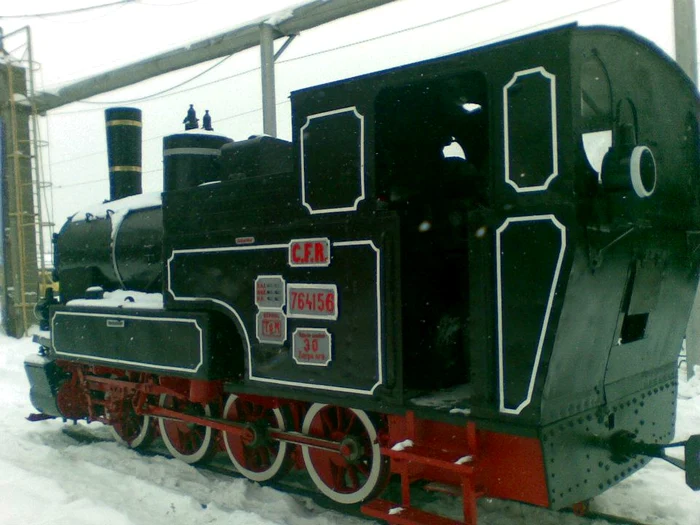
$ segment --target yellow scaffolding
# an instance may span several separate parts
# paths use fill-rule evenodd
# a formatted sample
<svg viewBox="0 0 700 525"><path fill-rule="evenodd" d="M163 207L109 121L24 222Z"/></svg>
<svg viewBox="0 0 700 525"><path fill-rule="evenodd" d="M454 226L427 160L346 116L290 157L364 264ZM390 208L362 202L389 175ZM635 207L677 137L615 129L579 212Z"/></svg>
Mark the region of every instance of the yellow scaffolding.
<svg viewBox="0 0 700 525"><path fill-rule="evenodd" d="M7 53L1 54L6 97L0 114L5 125L5 169L3 185L5 196L7 231L4 267L5 287L3 294L6 304L4 310L7 316L4 323L9 335L20 337L35 323L33 308L50 282L50 273L47 269L45 243L46 234L52 235L53 223L43 220L44 212L45 193L51 186L44 181L41 154L43 144L39 139L39 126L38 115L32 102L34 95L34 76L35 65L32 59L29 27L4 37L6 41L9 36L24 36L26 40L20 48L25 50L19 59Z"/></svg>

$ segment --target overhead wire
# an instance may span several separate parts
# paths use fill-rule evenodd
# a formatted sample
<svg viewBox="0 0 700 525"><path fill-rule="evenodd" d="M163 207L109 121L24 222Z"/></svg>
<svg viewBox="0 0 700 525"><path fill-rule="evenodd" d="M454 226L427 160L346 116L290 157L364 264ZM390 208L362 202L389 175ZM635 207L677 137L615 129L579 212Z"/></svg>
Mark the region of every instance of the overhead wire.
<svg viewBox="0 0 700 525"><path fill-rule="evenodd" d="M176 7L190 4L198 2L200 0L187 0L182 2L176 3L171 3L163 4L146 2L142 0L135 0L135 2L144 5L154 7Z"/></svg>
<svg viewBox="0 0 700 525"><path fill-rule="evenodd" d="M45 18L57 16L64 16L84 12L136 2L138 0L119 0L117 1L98 5L59 11L48 12L44 13L39 13L16 15L0 15L0 19L12 19L35 18Z"/></svg>
<svg viewBox="0 0 700 525"><path fill-rule="evenodd" d="M445 17L380 35L291 58L277 61L277 63L288 63L328 53L423 28L502 4L508 3L514 0L497 0L496 2L468 10ZM563 20L618 3L624 0L609 0L586 8L541 22L495 38L475 43L467 47L457 49L443 54L448 54L468 49L519 34ZM186 81L163 91L165 95L157 96L151 95L137 99L106 102L88 102L94 104L119 104L171 96L248 74L259 70L259 67L254 68L176 92L169 92L177 87L189 82L212 70L233 55L229 55L206 70ZM220 122L233 119L248 114L259 112L263 108L256 108L251 110L220 119L216 119ZM92 156L104 154L104 150L54 163L56 164L69 162ZM103 178L54 187L57 189L76 186L83 184L91 184L102 181ZM88 110L78 110L70 113L83 113L97 110L90 109ZM145 142L162 138L164 136L158 136L143 140ZM290 102L286 100L276 104L278 105ZM56 115L70 114L67 112Z"/></svg>
<svg viewBox="0 0 700 525"><path fill-rule="evenodd" d="M86 100L81 102L87 104L99 105L110 104L122 104L139 102L155 98L159 98L171 91L188 83L204 75L217 67L233 56L233 54L224 57L208 68L202 71L190 78L175 85L155 93L141 97L126 100L114 101L92 101ZM246 71L240 75L248 73ZM254 71L257 69L253 69L249 71Z"/></svg>
<svg viewBox="0 0 700 525"><path fill-rule="evenodd" d="M491 3L464 11L445 17L377 36L362 40L291 58L276 61L276 63L287 63L355 46L426 27L480 11L495 6L513 1L514 0L498 0ZM105 104L122 104L145 101L154 98L161 98L165 96L172 96L195 89L241 76L260 70L260 66L209 82L176 92L169 92L192 81L217 67L233 55L229 55L211 67L180 83L155 93L138 98L114 101L81 101L81 103L98 105ZM73 113L87 112L92 110L77 110Z"/></svg>
<svg viewBox="0 0 700 525"><path fill-rule="evenodd" d="M619 3L625 0L609 0L594 6L571 13L550 19L546 21L535 24L501 35L497 37L477 42L466 47L456 48L443 54L443 56L471 49L475 47L497 42L504 39L524 34L536 29L548 27L551 24L569 19L573 16L577 16L592 11Z"/></svg>
<svg viewBox="0 0 700 525"><path fill-rule="evenodd" d="M294 57L276 61L277 64L288 63L336 51L427 27L502 4L508 3L514 0L499 0L495 2L438 19L357 41ZM260 67L253 68L179 91L172 91L200 77L217 67L233 55L228 55L218 63L188 79L173 86L152 94L132 99L112 101L81 101L81 103L97 105L110 104L121 104L145 101L154 98L162 98L190 91L259 71ZM588 8L543 22L505 35L506 37L526 31L533 28L544 26L551 23L617 3L623 0L612 0ZM458 50L468 49L485 43L502 39L504 34L498 38L476 43ZM91 108L69 112L60 112L55 114L80 113L94 111Z"/></svg>
<svg viewBox="0 0 700 525"><path fill-rule="evenodd" d="M498 0L492 3L467 10L445 17L388 33L353 42L306 54L277 61L277 63L288 63L311 57L316 56L370 42L427 27L481 11L490 8L513 1L514 0Z"/></svg>

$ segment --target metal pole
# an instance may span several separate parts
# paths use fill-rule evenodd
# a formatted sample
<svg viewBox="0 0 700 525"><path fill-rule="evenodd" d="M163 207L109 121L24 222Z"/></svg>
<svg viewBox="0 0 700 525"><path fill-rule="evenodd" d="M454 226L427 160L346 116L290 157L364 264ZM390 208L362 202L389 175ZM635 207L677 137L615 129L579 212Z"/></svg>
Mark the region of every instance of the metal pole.
<svg viewBox="0 0 700 525"><path fill-rule="evenodd" d="M261 74L262 86L263 128L263 132L267 135L274 137L277 135L276 124L275 76L274 40L276 31L274 27L268 24L261 24L260 29Z"/></svg>
<svg viewBox="0 0 700 525"><path fill-rule="evenodd" d="M695 23L695 4L694 0L674 0L674 25L676 56L676 61L697 86L698 77L696 24Z"/></svg>
<svg viewBox="0 0 700 525"><path fill-rule="evenodd" d="M696 85L698 80L697 65L697 42L695 18L695 0L674 0L673 6L674 12L675 53L677 62ZM694 365L700 365L700 288L696 293L686 333L686 354L687 378L690 379L694 374Z"/></svg>
<svg viewBox="0 0 700 525"><path fill-rule="evenodd" d="M31 116L31 135L32 133L30 152L33 150L34 176L34 185L36 193L36 235L38 236L39 254L39 261L41 274L39 284L45 284L46 272L44 236L44 228L42 194L44 187L42 175L41 177L42 163L38 131L39 122L35 108L33 106ZM34 68L31 32L30 26L26 26L26 32L29 82L29 99L32 101L35 93L34 76Z"/></svg>

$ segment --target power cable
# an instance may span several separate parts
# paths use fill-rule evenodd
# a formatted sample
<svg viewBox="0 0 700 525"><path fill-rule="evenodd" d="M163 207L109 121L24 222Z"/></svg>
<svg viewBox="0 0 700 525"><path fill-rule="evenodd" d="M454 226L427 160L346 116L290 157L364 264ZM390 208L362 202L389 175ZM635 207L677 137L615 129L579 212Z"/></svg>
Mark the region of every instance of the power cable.
<svg viewBox="0 0 700 525"><path fill-rule="evenodd" d="M175 85L155 93L141 97L132 99L116 101L92 101L86 100L81 102L86 104L97 105L102 105L106 104L110 105L119 104L124 104L144 101L154 98L160 98L171 91L188 83L204 75L214 69L233 56L233 54L223 58L213 65L188 79ZM233 76L240 76L257 70L261 68L256 68L242 72ZM171 95L173 95L188 91L184 90ZM203 86L209 85L211 83L208 83ZM194 87L190 89L195 89Z"/></svg>
<svg viewBox="0 0 700 525"><path fill-rule="evenodd" d="M171 88L164 90L164 94L156 98L164 98L192 91L215 84L236 78L260 70L260 67L250 69L240 72L191 87L172 93L168 92ZM150 95L136 99L119 101L105 102L92 101L92 102L84 101L76 102L83 104L101 105L114 104L123 104L135 101L141 101L150 100ZM80 114L101 111L101 108L93 108L89 109L81 109L70 111L61 111L53 112L52 115L57 116ZM192 80L196 77L178 84L182 85Z"/></svg>
<svg viewBox="0 0 700 525"><path fill-rule="evenodd" d="M450 54L468 50L480 46L501 41L508 38L518 36L533 30L549 26L550 24L566 20L572 17L622 2L624 0L610 0L594 6L571 13L550 19L544 22L537 23L503 35L498 37L480 41L469 46L454 49L445 53L440 56L445 56Z"/></svg>
<svg viewBox="0 0 700 525"><path fill-rule="evenodd" d="M62 16L99 9L136 2L136 0L119 0L119 1L93 6L53 12L16 15L0 15L0 19L12 19L35 18L44 18L56 16Z"/></svg>
<svg viewBox="0 0 700 525"><path fill-rule="evenodd" d="M287 59L278 61L277 63L287 63L378 40L388 37L437 24L498 5L508 3L514 0L499 0L490 4L468 10L435 20L366 39ZM497 41L546 25L604 7L618 3L623 0L610 0L591 7L548 20L495 38L479 42L469 46L444 53L445 55L469 49L492 42ZM241 76L259 70L259 67L254 68L180 91L173 93L168 92L195 79L210 71L233 55L229 55L206 70L189 79L177 85L162 91L165 95L159 96L171 96ZM159 94L155 94L130 100L103 102L95 102L81 101L85 103L98 105L103 104L120 104L146 100L154 98ZM219 122L236 118L244 115L261 111L261 107L218 120ZM105 153L100 151L54 163L59 164ZM78 110L73 112L57 113L57 115L83 113L97 110ZM159 136L144 140L144 142L163 137ZM286 100L276 105L287 102ZM70 186L81 184L75 183Z"/></svg>
<svg viewBox="0 0 700 525"><path fill-rule="evenodd" d="M439 19L384 34L358 41L353 42L311 53L277 61L276 63L287 63L311 57L320 55L339 50L374 41L423 28L474 13L502 4L508 3L514 0L498 0L498 1L482 6L464 11Z"/></svg>
<svg viewBox="0 0 700 525"><path fill-rule="evenodd" d="M486 5L471 9L439 19L362 40L288 59L276 61L279 63L286 63L310 57L315 56L377 40L444 22L448 20L456 18L502 4L514 1L512 0L497 0L497 1ZM81 101L82 103L98 105L107 104L124 104L142 101L165 96L171 96L202 87L234 78L260 70L260 67L254 68L210 82L198 85L191 88L173 93L171 91L196 79L217 67L222 63L233 55L229 55L223 59L202 72L182 82L164 90L141 97L132 99L115 101ZM79 110L72 113L78 113L93 110Z"/></svg>
<svg viewBox="0 0 700 525"><path fill-rule="evenodd" d="M408 32L440 23L513 1L514 0L499 0L492 3L421 24L346 44L311 53L277 61L278 64L292 62L307 58L324 54ZM134 99L114 101L82 101L82 103L95 105L112 104L123 104L143 101L166 96L172 96L231 79L260 70L260 67L254 68L186 89L172 93L171 91L190 82L212 70L233 55L229 55L203 72L199 73L191 78L164 90L148 95ZM484 43L503 39L503 36L507 37L537 27L574 16L622 1L623 0L614 0L556 18L506 35L500 36L496 39L481 42L460 50L468 49ZM82 113L94 110L77 110L70 113ZM444 54L456 52L452 51ZM70 114L65 112L60 114Z"/></svg>
<svg viewBox="0 0 700 525"><path fill-rule="evenodd" d="M142 0L134 0L139 4L152 7L176 7L190 4L198 2L200 0L187 0L182 2L176 3L163 4L146 2Z"/></svg>

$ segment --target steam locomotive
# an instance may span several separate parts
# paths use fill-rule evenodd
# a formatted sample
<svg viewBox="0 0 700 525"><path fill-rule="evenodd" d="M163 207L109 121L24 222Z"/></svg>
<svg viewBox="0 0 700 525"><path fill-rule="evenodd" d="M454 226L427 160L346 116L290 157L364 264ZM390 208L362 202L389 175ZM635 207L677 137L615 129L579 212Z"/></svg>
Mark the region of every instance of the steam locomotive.
<svg viewBox="0 0 700 525"><path fill-rule="evenodd" d="M41 416L104 422L127 446L142 447L158 434L174 457L193 464L223 450L243 476L262 483L305 468L316 488L337 503L360 504L367 515L402 524L455 523L411 506L412 489L447 489L463 497L465 523L476 524L476 500L484 495L559 509L584 501L614 485L662 453L674 433L677 359L698 281L700 214L698 95L689 78L654 45L623 29L570 25L431 60L292 92L292 142L261 135L238 141L198 129L165 137L163 194L140 195L141 111L129 107L106 110L111 200L73 215L54 239L60 298L47 297L39 309L51 334L40 338L40 353L26 360L32 401ZM700 436L686 442L687 482L699 489ZM400 502L379 497L391 474L400 480Z"/></svg>

